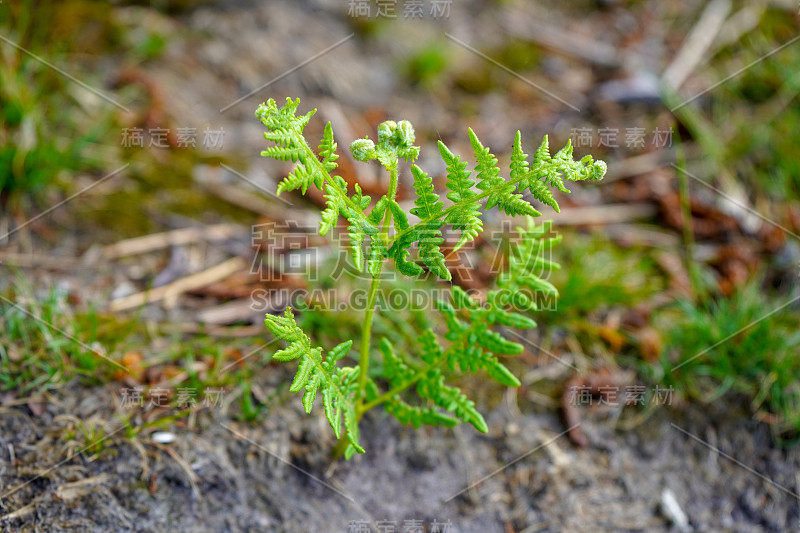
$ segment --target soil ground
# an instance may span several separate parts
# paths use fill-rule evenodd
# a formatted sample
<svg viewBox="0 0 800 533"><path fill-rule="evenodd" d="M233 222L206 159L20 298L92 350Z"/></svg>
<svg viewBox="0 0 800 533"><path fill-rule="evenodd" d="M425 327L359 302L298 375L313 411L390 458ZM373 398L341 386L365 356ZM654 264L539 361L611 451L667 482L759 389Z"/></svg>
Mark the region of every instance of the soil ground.
<svg viewBox="0 0 800 533"><path fill-rule="evenodd" d="M305 532L390 531L421 524L430 529L438 522L453 532L680 531L664 513L661 501L664 490L671 489L694 531L769 532L793 531L800 519L796 495L800 450L776 450L764 425L731 416L731 406L703 413L662 408L633 430L615 431L607 418L590 411L582 425L592 444L588 449L576 449L564 435L564 425L557 416L504 402L487 416L491 433L482 436L470 428L413 430L380 413L366 417L361 436L368 453L349 461L330 462L328 451L333 443L323 417L305 415L294 400L275 408L259 423L242 423L227 417L224 409L201 412L191 427L177 428L171 454L142 438L145 450L139 450L117 434L98 455L77 454L62 437L70 415L88 420L109 415L107 406L115 391L73 387L59 403L49 403L44 414L34 418L26 408L5 408L0 419L4 447L0 462L4 490L20 488L3 500L3 531L128 531L155 532L248 531Z"/></svg>

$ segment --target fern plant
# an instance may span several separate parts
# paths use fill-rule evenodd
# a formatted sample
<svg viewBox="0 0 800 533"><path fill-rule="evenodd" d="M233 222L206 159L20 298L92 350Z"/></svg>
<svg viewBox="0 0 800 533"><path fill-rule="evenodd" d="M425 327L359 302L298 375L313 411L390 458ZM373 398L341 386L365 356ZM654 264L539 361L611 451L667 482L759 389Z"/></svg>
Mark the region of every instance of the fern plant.
<svg viewBox="0 0 800 533"><path fill-rule="evenodd" d="M415 164L410 167L416 199L409 213L418 220L412 222L396 200L400 161L411 163L420 155L413 128L408 121L380 123L376 142L367 138L355 140L349 148L358 161L376 160L389 172L388 192L374 201L356 184L351 192L343 178L335 174L338 157L331 124L327 124L316 152L302 133L315 111L297 116L299 100L288 99L281 108L272 99L258 107L256 116L267 129L263 136L272 143L261 155L297 164L293 171L279 184L278 193L299 189L304 195L312 185L322 192L327 203L321 214L319 233L325 236L343 217L347 223L352 261L360 272L366 269L371 279L362 329L357 366L338 365L352 349L353 341L349 339L328 350L315 345L297 324L290 308L281 316L266 315L266 327L288 345L273 356L280 361L300 360L290 391L305 390L302 400L305 410L310 413L318 393L322 393L324 412L348 459L364 450L359 441L358 422L368 410L381 406L404 424L453 426L460 421L469 423L482 433L488 430L484 419L464 392L446 382L450 375L483 371L504 386L515 387L521 383L501 361L501 356L520 354L524 347L505 338L497 329L502 326L524 329L537 325L528 316L510 310L535 311L535 292L557 297L557 289L535 272L559 267L541 254L558 242L558 238L546 238L550 224L537 225L533 218L541 214L522 196L527 191L539 202L560 210L551 189L568 192L564 180L602 180L607 165L588 156L575 162L570 142L552 157L546 136L530 161L522 148L519 131L514 142L508 179L501 176L497 159L470 128L469 137L476 163L474 169L440 141L438 149L447 169L447 204L439 197L431 177ZM444 326L443 336L429 328L421 332L416 349L400 354L386 337L373 343L371 331L383 266L389 260L400 274L413 278L429 271L445 281L452 281L443 250L445 226L459 234L453 252L474 239L483 230L482 214L493 206L511 216L525 215L528 222L511 254L508 268L481 302L453 284L450 301L439 301L436 305ZM380 357L383 363L381 374L370 373L370 363Z"/></svg>

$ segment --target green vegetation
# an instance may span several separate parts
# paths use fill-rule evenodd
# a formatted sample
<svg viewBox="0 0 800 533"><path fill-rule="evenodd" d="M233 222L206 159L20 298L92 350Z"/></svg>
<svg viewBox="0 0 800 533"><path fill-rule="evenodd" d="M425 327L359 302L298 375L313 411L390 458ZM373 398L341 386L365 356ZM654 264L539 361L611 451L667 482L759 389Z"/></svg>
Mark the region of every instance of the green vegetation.
<svg viewBox="0 0 800 533"><path fill-rule="evenodd" d="M23 194L34 195L50 184L66 180L73 172L99 170L100 163L91 146L109 130L108 116L88 120L91 111L63 90L64 82L54 71L3 42L0 46L0 156L0 201L18 204ZM62 90L53 90L60 86Z"/></svg>
<svg viewBox="0 0 800 533"><path fill-rule="evenodd" d="M800 163L795 155L797 132L796 126L800 121L800 109L795 102L800 90L800 78L796 66L800 60L800 48L789 46L764 61L757 61L765 54L775 50L777 43L786 43L797 36L797 27L792 18L773 10L767 10L757 32L753 33L746 47L733 49L720 57L722 72L734 72L743 65L755 64L737 77L724 84L714 97L710 112L720 142L725 148L721 155L721 164L732 170L753 190L776 199L800 200Z"/></svg>
<svg viewBox="0 0 800 533"><path fill-rule="evenodd" d="M610 245L606 240L597 236L591 237L576 235L570 237L571 247L559 249L555 255L561 264L570 264L570 268L555 272L552 280L559 288L559 298L557 304L557 312L546 316L548 322L559 323L569 320L584 320L587 314L595 310L625 307L632 307L656 294L664 289L664 283L658 270L646 250L624 249Z"/></svg>
<svg viewBox="0 0 800 533"><path fill-rule="evenodd" d="M84 386L101 386L114 381L121 388L139 387L144 405L126 405L134 413L149 407L152 392L157 391L166 394L166 400L157 405L168 408L154 420L172 416L171 412L178 410L185 415L204 406L204 391L215 390L239 397L240 417L250 421L267 406L255 401L250 394L252 375L250 368L239 361L260 339L233 339L222 348L217 338L199 334L188 339L181 335L160 334L154 325L142 324L138 317L122 318L70 303L67 291L52 289L38 295L18 277L17 289L0 294L0 392L12 391L16 396L43 397L66 387L77 378ZM193 403L181 397L178 389L194 391ZM133 433L141 432L132 416L127 420ZM268 353L253 354L253 360L269 361ZM277 399L276 393L263 401L270 402ZM122 403L121 394L115 401Z"/></svg>
<svg viewBox="0 0 800 533"><path fill-rule="evenodd" d="M673 386L683 397L702 402L736 399L746 402L756 418L770 425L777 441L786 444L800 441L800 337L798 332L800 321L797 304L785 305L798 295L788 282L781 292L776 291L760 276L752 276L726 297L704 287L713 277L703 264L690 259L687 268L690 273L703 272L706 282L694 279L695 291L694 299L683 298L650 318L653 326L665 336L665 350L655 367L646 366L641 370L644 378ZM800 108L794 103L800 90L800 79L794 67L800 58L797 46L783 46L796 38L796 26L782 9L766 9L756 31L748 32L740 41L719 51L709 65L723 83L697 101L677 109L676 115L701 150L686 149L702 162L700 177L728 174L729 179L714 184L730 195L729 184L740 184L756 210L785 227L794 228L785 215L800 200L800 169L795 153L796 124L800 121ZM768 268L777 255L762 253L758 259ZM668 94L668 105L675 106L681 101ZM796 244L788 242L786 249L791 250Z"/></svg>
<svg viewBox="0 0 800 533"><path fill-rule="evenodd" d="M770 423L779 437L797 440L800 436L800 321L790 306L780 306L765 294L760 282L756 281L741 288L729 298L711 298L699 304L681 300L673 308L665 310L655 319L662 328L669 331L667 346L657 367L649 369L653 373L651 378L672 386L687 397L704 402L714 401L727 394L733 394L746 399L751 409L761 420Z"/></svg>
<svg viewBox="0 0 800 533"><path fill-rule="evenodd" d="M296 323L291 307L281 316L267 315L265 324L273 335L289 344L272 357L280 361L301 360L289 391L304 391L303 406L310 413L318 392L322 393L326 416L347 458L365 451L359 443L358 422L365 412L380 405L404 424L455 425L459 419L486 433L486 423L473 402L457 388L445 384L446 373L472 373L482 370L503 385L514 387L520 383L497 356L521 354L523 346L505 339L496 329L501 326L525 329L536 326L529 317L509 310L536 311L535 292L557 297L557 288L536 274L558 268L543 256L560 239L547 237L549 224L537 226L532 218L541 214L521 196L527 189L537 201L560 210L550 187L568 193L563 180L601 180L607 166L587 155L579 162L573 161L571 144L551 157L546 136L530 162L522 149L519 131L514 144L508 179L501 177L497 159L470 129L469 134L476 162L474 172L440 141L438 150L447 167L448 207L440 200L430 177L416 165L410 166L417 197L409 214L420 220L413 224L396 200L400 158L411 163L420 155L412 125L406 121L380 123L377 143L367 138L355 140L350 148L357 161L377 160L390 174L388 192L373 204L357 184L351 196L343 178L334 175L337 157L331 124L327 123L317 155L302 133L315 111L296 117L299 100L290 100L280 109L273 100L259 106L256 115L267 128L264 137L273 143L261 155L300 164L278 185L278 192L300 189L304 195L312 185L324 193L327 204L320 223L320 235L324 235L336 226L340 216L347 220L351 257L358 272L368 271L371 281L362 324L358 366L336 366L350 351L355 341L348 339L323 352ZM474 239L483 228L482 211L496 206L510 216L525 215L529 221L511 255L508 268L481 302L456 286L451 286L451 301L440 300L435 303L447 330L444 347L431 326L419 332L416 347L407 353L398 352L389 337L380 338L379 345L383 366L379 375L369 369L373 360L372 329L385 259L393 260L397 273L415 278L429 272L446 281L452 280L441 247L444 242L443 225L461 233L455 251ZM416 261L409 254L415 244L420 260ZM409 397L412 388L418 393L416 402Z"/></svg>
<svg viewBox="0 0 800 533"><path fill-rule="evenodd" d="M0 358L3 370L0 374L0 390L16 389L20 393L35 391L41 393L57 387L77 375L96 382L104 377L101 367L103 361L92 350L92 345L105 337L104 332L111 332L110 338L117 338L118 333L112 324L102 322L93 309L83 313L75 313L67 302L64 291L52 290L40 298L35 298L29 290L24 293L18 292L11 296L18 304L11 306L5 296L0 303L0 322L2 334L0 341ZM33 319L33 315L41 320ZM79 336L82 340L76 341Z"/></svg>
<svg viewBox="0 0 800 533"><path fill-rule="evenodd" d="M432 88L436 86L444 72L447 70L449 63L448 51L445 45L440 42L433 42L425 45L409 57L401 68L408 80L412 83L421 85L427 88Z"/></svg>
<svg viewBox="0 0 800 533"><path fill-rule="evenodd" d="M205 154L197 150L176 147L149 149L144 146L122 146L123 128L138 128L146 134L149 128L176 128L169 111L153 94L147 77L137 69L158 58L168 44L168 28L155 12L132 7L118 8L99 0L80 0L68 2L26 0L0 3L0 98L0 214L31 215L86 186L75 179L101 178L128 163L123 176L116 176L103 195L87 195L74 206L73 232L106 230L118 237L157 231L151 213L167 212L190 216L210 209L236 220L245 218L240 209L221 204L204 190L188 186L198 164L217 164L225 159L224 153ZM95 60L103 56L115 66L99 75ZM159 123L150 124L147 117L160 117Z"/></svg>

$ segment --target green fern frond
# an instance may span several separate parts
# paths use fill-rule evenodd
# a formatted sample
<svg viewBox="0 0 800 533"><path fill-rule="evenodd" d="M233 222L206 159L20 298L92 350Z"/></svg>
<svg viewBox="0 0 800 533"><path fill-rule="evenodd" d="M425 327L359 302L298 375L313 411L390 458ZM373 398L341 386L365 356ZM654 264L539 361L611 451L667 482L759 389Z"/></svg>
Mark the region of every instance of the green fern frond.
<svg viewBox="0 0 800 533"><path fill-rule="evenodd" d="M452 427L458 425L458 419L449 416L436 409L430 407L424 408L417 406L413 406L402 400L398 395L385 402L384 409L391 414L403 425L410 425L416 429L420 428L422 425Z"/></svg>
<svg viewBox="0 0 800 533"><path fill-rule="evenodd" d="M489 149L483 146L470 128L469 135L476 161L476 185L466 163L456 156L440 141L439 150L447 169L447 198L452 202L450 206L425 210L426 203L439 201L431 182L423 181L418 186L417 181L424 173L417 167L412 167L417 195L416 206L411 212L421 218L415 225L404 229L399 228L394 237L390 240L391 248L397 256L402 255L398 248L407 249L422 238L431 239L424 251L424 256L433 257L436 268L428 266L444 279L451 279L442 275L441 263L438 262L441 242L437 241L442 224L450 224L455 230L461 230L461 236L455 247L454 252L475 238L482 229L480 201L486 199L485 210L495 206L509 215L539 216L541 214L521 195L528 189L535 199L559 212L559 206L549 187L554 187L563 192L570 192L564 187L563 180L602 179L607 165L588 156L577 162L572 159L572 149L569 143L552 158L549 153L549 143L546 135L534 155L532 167L521 145L521 134L517 132L512 151L509 180L501 177L496 158ZM403 267L409 276L421 273L421 269Z"/></svg>
<svg viewBox="0 0 800 533"><path fill-rule="evenodd" d="M456 251L469 241L473 240L482 229L483 225L480 219L480 205L475 199L477 193L471 189L476 182L470 178L472 173L467 168L467 163L461 161L460 156L455 156L440 140L438 144L440 154L447 167L447 187L451 192L446 195L453 203L454 208L447 213L445 223L451 224L453 229L461 230L461 237L453 250Z"/></svg>
<svg viewBox="0 0 800 533"><path fill-rule="evenodd" d="M397 356L391 343L388 339L382 338L379 344L379 349L383 355L384 365L383 376L392 384L396 385L411 382L416 378L417 372L412 368L401 358Z"/></svg>
<svg viewBox="0 0 800 533"><path fill-rule="evenodd" d="M397 202L393 199L389 199L387 204L392 216L396 228L400 230L408 229L409 225L408 218L406 214Z"/></svg>
<svg viewBox="0 0 800 533"><path fill-rule="evenodd" d="M545 258L548 252L561 241L561 236L542 238L551 231L552 221L546 221L541 225L537 226L533 218L527 217L527 228L516 227L520 237L518 242L510 251L508 269L498 277L497 284L500 290L499 299L500 304L514 303L527 311L534 311L538 307L533 299L528 296L532 293L540 292L549 297L558 298L558 290L548 281L538 276L535 272L550 272L560 269L560 265Z"/></svg>
<svg viewBox="0 0 800 533"><path fill-rule="evenodd" d="M325 207L321 214L321 219L320 223L319 234L323 236L327 234L330 230L336 226L340 213L344 207L344 204L336 194L332 192L332 188L328 183L324 187L324 197L327 202Z"/></svg>
<svg viewBox="0 0 800 533"><path fill-rule="evenodd" d="M492 307L484 308L470 298L468 294L456 286L450 291L457 308L444 301L437 301L437 308L445 318L448 329L445 339L452 343L445 353L447 364L451 371L474 372L482 369L494 379L507 386L519 386L519 382L507 368L497 359L496 354L507 354L512 355L521 353L523 347L517 343L510 341L488 328L495 322L489 320L504 310ZM458 318L459 311L467 318L464 322Z"/></svg>
<svg viewBox="0 0 800 533"><path fill-rule="evenodd" d="M556 288L534 273L539 269L557 269L558 265L542 257L542 253L558 242L558 238L545 238L550 228L550 222L537 226L532 217L527 217L529 225L526 230L519 228L520 238L513 248L508 270L498 280L498 288L488 291L485 303L479 302L458 286L451 287L452 302L441 300L435 303L448 329L443 338L450 344L444 349L432 329L424 329L419 336L414 351L419 357L415 364L408 355L398 356L388 338L381 339L380 348L384 360L383 377L387 380L390 391L398 391L385 398L386 409L403 423L421 424L428 420L440 423L440 417L445 415L433 407L452 413L461 420L473 424L479 431L485 431L485 422L472 403L456 388L445 385L445 368L452 372L472 373L483 371L500 384L511 387L518 387L521 383L500 360L500 356L520 354L523 350L523 346L506 338L496 328L500 326L527 329L536 327L535 321L508 308L522 300L530 304L522 307L535 309L535 303L524 290L552 293ZM434 405L413 405L400 395L414 383L420 399ZM377 386L371 381L368 402L379 396Z"/></svg>
<svg viewBox="0 0 800 533"><path fill-rule="evenodd" d="M529 171L528 156L521 148L521 133L517 131L512 151L511 165L511 180L519 179L518 189L521 193L527 188L536 200L553 208L556 212L560 212L559 206L546 183L538 179L537 169L543 172L547 171L546 163L549 159L549 143L546 135L534 157L534 169Z"/></svg>
<svg viewBox="0 0 800 533"><path fill-rule="evenodd" d="M483 229L482 210L496 207L510 216L541 214L520 194L528 189L534 198L558 211L559 207L550 188L568 192L563 180L601 179L606 165L587 156L579 162L573 161L571 143L551 158L547 136L535 153L532 166L522 148L520 132L515 137L508 181L501 176L496 157L482 144L473 130L468 131L476 162L474 180L466 162L439 141L439 152L446 165L449 206L445 208L433 187L433 181L416 165L411 167L417 196L412 213L421 220L409 227L405 214L391 198L383 197L369 213L369 197L362 195L359 188L352 198L348 196L346 183L341 177L330 175L337 167L336 145L330 123L326 124L317 155L307 144L301 132L315 111L299 117L295 115L300 101L288 99L284 108L278 108L273 100L260 106L256 114L269 129L264 136L276 144L263 152L265 156L297 162L298 166L279 184L278 192L300 189L303 194L313 185L323 192L326 203L320 224L320 233L324 235L336 224L340 215L348 220L354 262L359 270L363 270L364 258L359 251L369 235L369 272L375 274L386 257L393 258L398 271L407 276L418 276L425 270L411 258L410 250L416 243L421 263L442 279L451 280L441 247L444 242L441 226L447 224L462 233L454 247L456 251L475 238ZM379 126L377 145L368 139L357 139L351 146L354 156L361 160L377 159L396 176L398 159L415 160L420 148L413 145L415 138L413 128L407 121L386 121ZM375 228L383 220L385 208L390 210L395 229L393 238L367 229L365 223Z"/></svg>
<svg viewBox="0 0 800 533"><path fill-rule="evenodd" d="M341 437L341 420L344 415L348 438L355 451L363 453L363 449L358 443L358 431L350 431L355 417L355 398L357 394L357 385L356 381L359 371L359 367L348 367L340 368L336 366L337 361L346 355L352 345L352 340L340 344L328 352L327 357L323 360L321 348L312 346L309 338L296 323L291 308L287 307L283 316L266 315L265 324L267 329L278 338L288 341L288 346L272 355L274 359L280 361L289 361L300 358L300 363L297 373L290 387L290 392L298 392L305 388L302 402L306 412L310 414L318 391L322 391L325 415L337 438Z"/></svg>
<svg viewBox="0 0 800 533"><path fill-rule="evenodd" d="M367 269L369 274L374 278L379 276L381 271L384 259L389 256L388 251L382 241L376 238L370 238L369 253L367 264Z"/></svg>
<svg viewBox="0 0 800 533"><path fill-rule="evenodd" d="M450 374L484 372L502 385L514 387L521 383L502 362L503 357L521 353L523 346L506 338L503 328L529 329L537 325L531 318L514 310L535 311L537 294L556 298L558 290L540 274L558 268L546 255L560 237L549 237L550 223L537 226L532 217L541 215L522 195L527 191L539 202L559 210L552 188L568 194L565 181L601 179L607 167L589 156L574 162L571 143L551 157L546 136L529 162L518 131L512 149L509 179L502 177L497 158L470 128L469 137L475 161L473 170L440 141L438 149L446 167L446 202L441 200L430 177L416 165L410 166L416 198L410 214L420 219L413 225L396 199L400 161L413 162L420 155L412 125L406 121L385 121L378 128L377 142L364 138L353 141L349 148L357 161L378 160L390 174L387 192L373 204L356 183L351 194L343 177L334 175L338 157L331 124L327 123L316 152L308 143L302 133L315 111L297 117L299 101L288 99L281 109L271 99L255 112L267 129L263 137L272 143L261 155L296 163L294 170L278 185L278 193L299 189L304 195L312 185L322 192L325 202L318 231L323 236L336 226L340 217L346 219L352 257L358 271L366 267L372 279L368 299L375 302L385 259L393 260L397 271L407 276L417 276L428 270L444 280L451 280L442 249L445 224L461 232L455 251L474 239L483 228L482 213L494 207L511 216L526 215L528 223L510 252L508 267L482 302L455 285L451 289L452 301L438 301L436 306L447 330L439 337L427 319L408 326L398 338L409 344L408 353L397 353L387 337L378 345L384 359L380 377L369 373L371 324L376 309L366 309L359 365L338 367L337 363L351 350L352 341L342 342L326 354L298 327L289 307L282 317L268 315L265 322L272 333L288 343L273 356L278 361L300 360L290 391L304 391L301 403L309 413L320 392L326 417L337 438L342 436L342 424L346 433L344 455L348 458L364 450L358 443L358 422L363 413L380 404L402 423L418 427L423 424L453 426L460 420L485 433L489 428L471 399L446 381ZM416 245L418 260L410 253ZM388 387L382 393L378 381Z"/></svg>
<svg viewBox="0 0 800 533"><path fill-rule="evenodd" d="M443 205L435 191L432 178L416 165L412 165L411 170L414 180L414 188L418 198L414 201L415 207L410 210L410 213L422 219L436 219L443 212Z"/></svg>
<svg viewBox="0 0 800 533"><path fill-rule="evenodd" d="M268 131L263 136L275 144L262 152L263 156L298 163L297 167L278 185L277 193L299 189L303 195L312 185L324 193L326 204L320 224L320 234L324 235L337 224L339 215L344 216L350 225L358 226L354 233L377 234L377 229L368 220L365 212L370 202L369 197L362 194L360 188L356 187L356 191L352 198L348 196L347 185L343 178L331 174L337 167L337 148L330 123L326 124L318 149L319 155L313 151L303 135L303 131L316 110L301 116L296 116L299 100L287 99L286 104L279 108L272 98L258 107L256 114Z"/></svg>
<svg viewBox="0 0 800 533"><path fill-rule="evenodd" d="M435 366L441 363L445 358L444 353L437 340L436 336L431 329L427 329L422 332L419 338L420 359L429 366Z"/></svg>
<svg viewBox="0 0 800 533"><path fill-rule="evenodd" d="M411 260L409 249L418 238L419 231L411 232L406 231L403 235L403 239L397 239L388 251L390 255L394 260L397 271L406 276L415 277L423 273L424 269Z"/></svg>
<svg viewBox="0 0 800 533"><path fill-rule="evenodd" d="M420 225L418 238L420 256L423 262L427 266L439 277L446 280L451 280L451 276L446 266L444 256L439 247L444 241L440 227L445 223L440 217L443 210L443 204L435 192L432 179L417 166L412 164L411 170L414 180L414 188L417 194L415 202L415 207L410 210L411 214L428 221Z"/></svg>
<svg viewBox="0 0 800 533"><path fill-rule="evenodd" d="M446 364L451 371L473 372L484 370L491 377L503 385L515 387L520 385L519 381L497 358L496 354L521 354L522 346L506 339L496 332L489 329L490 325L499 324L523 327L529 327L533 322L520 315L508 312L493 305L485 308L455 285L451 291L457 308L444 301L437 302L437 307L444 316L448 325L448 332L445 337L451 344L446 350L442 349L434 333L430 330L423 331L419 338L418 351L421 363L420 367L412 367L396 354L388 339L381 340L381 351L384 356L384 374L392 387L404 383L417 383L417 392L420 398L431 400L434 405L451 412L464 421L472 424L481 431L485 431L485 422L468 399L462 396L457 389L445 386L441 367ZM459 310L467 315L468 320L464 322L457 317ZM402 415L408 414L400 409Z"/></svg>
<svg viewBox="0 0 800 533"><path fill-rule="evenodd" d="M540 214L519 194L514 193L516 186L499 175L500 171L497 158L491 152L489 148L484 147L470 127L468 131L476 162L475 170L477 174L476 178L478 181L477 188L488 193L486 200L485 209L490 209L496 205L501 210L511 216L524 215L539 216Z"/></svg>
<svg viewBox="0 0 800 533"><path fill-rule="evenodd" d="M364 257L363 248L366 235L361 227L352 223L348 228L348 232L350 240L350 245L351 253L354 264L359 272L363 271L364 265Z"/></svg>
<svg viewBox="0 0 800 533"><path fill-rule="evenodd" d="M401 398L399 394L395 394L383 403L385 411L393 416L403 425L410 425L416 429L420 428L422 425L452 427L458 424L458 419L451 417L434 407L424 407L416 405L412 405ZM379 394L377 386L373 380L369 380L366 389L366 398L367 402L371 402L377 398Z"/></svg>
<svg viewBox="0 0 800 533"><path fill-rule="evenodd" d="M323 138L318 148L319 154L322 158L322 166L329 173L334 171L339 166L336 162L339 157L336 153L337 145L334 141L332 127L330 122L328 122L325 127L323 134Z"/></svg>
<svg viewBox="0 0 800 533"><path fill-rule="evenodd" d="M477 429L484 433L488 431L485 421L474 405L458 388L445 385L443 374L436 364L417 369L413 369L401 358L396 355L393 347L387 338L382 338L380 348L384 358L384 374L391 386L416 384L416 392L421 399L430 401L433 405L453 414L464 422L472 424ZM400 406L398 411L401 416L409 415L406 405L397 395L393 395L394 403ZM448 420L444 414L439 416L431 415L437 420L441 419ZM402 418L401 422L406 423Z"/></svg>
<svg viewBox="0 0 800 533"><path fill-rule="evenodd" d="M277 194L280 194L285 191L290 191L298 189L301 189L303 195L311 185L315 184L315 176L311 173L303 166L298 166L285 178L278 184L277 190ZM268 151L262 152L262 156L269 156Z"/></svg>
<svg viewBox="0 0 800 533"><path fill-rule="evenodd" d="M537 200L550 206L557 212L561 212L551 190L553 186L565 194L571 191L564 186L564 180L576 181L585 180L599 180L604 176L607 167L603 161L594 161L590 155L578 161L573 160L573 152L571 141L551 158L549 151L549 141L546 135L534 156L529 172L524 172L519 182L519 191L522 192L527 188ZM528 157L521 149L520 133L518 131L514 145L512 159L520 168L520 162ZM525 166L527 171L527 160Z"/></svg>
<svg viewBox="0 0 800 533"><path fill-rule="evenodd" d="M302 134L303 130L316 110L299 117L295 116L300 99L294 101L287 99L286 105L279 109L273 100L261 105L256 111L256 115L268 129L264 134L265 139L271 141L276 145L263 150L260 155L283 161L300 162L301 166L279 184L278 193L302 188L303 194L313 184L321 185L324 176L319 170L308 164L308 154L306 150L307 145Z"/></svg>
<svg viewBox="0 0 800 533"><path fill-rule="evenodd" d="M475 403L462 393L459 388L445 385L444 376L440 369L430 369L417 384L416 391L421 398L430 400L437 406L451 413L464 422L473 425L479 432L488 433L488 427L483 417L475 407Z"/></svg>

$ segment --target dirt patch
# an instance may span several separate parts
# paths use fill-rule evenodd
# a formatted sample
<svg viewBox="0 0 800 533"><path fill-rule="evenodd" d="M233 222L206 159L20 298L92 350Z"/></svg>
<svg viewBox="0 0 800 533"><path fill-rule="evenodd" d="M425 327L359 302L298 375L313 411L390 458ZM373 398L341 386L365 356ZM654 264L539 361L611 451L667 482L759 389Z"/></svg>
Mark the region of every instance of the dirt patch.
<svg viewBox="0 0 800 533"><path fill-rule="evenodd" d="M364 419L362 440L369 453L348 462L331 462L326 454L333 440L322 416L305 416L293 401L275 408L261 423L249 424L233 420L223 412L203 412L187 427L173 427L175 443L155 446L149 438L124 439L124 431L110 436L103 451L93 456L65 438L65 413L79 414L98 399L114 396L111 388L91 390L75 387L61 404L50 403L40 418L25 407L5 408L0 416L0 469L4 496L0 508L2 531L217 531L346 532L360 524L375 530L393 522L399 532L403 526L444 524L458 532L549 531L675 531L661 509L662 491L671 488L695 531L790 531L800 520L795 476L800 466L800 451L774 449L766 426L713 412L703 414L660 410L647 421L628 433L615 431L609 422L586 420L582 425L592 445L586 450L575 449L564 436L564 425L553 414L521 413L513 415L503 406L489 414L490 434L481 436L470 428L412 430L379 412ZM99 417L111 414L98 410L83 415Z"/></svg>

